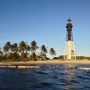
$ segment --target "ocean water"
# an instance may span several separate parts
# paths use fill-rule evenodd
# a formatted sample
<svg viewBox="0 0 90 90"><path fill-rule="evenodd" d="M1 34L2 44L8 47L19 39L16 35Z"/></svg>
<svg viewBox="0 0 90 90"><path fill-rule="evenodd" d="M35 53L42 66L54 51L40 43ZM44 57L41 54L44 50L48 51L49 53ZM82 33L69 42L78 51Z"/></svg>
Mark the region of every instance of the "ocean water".
<svg viewBox="0 0 90 90"><path fill-rule="evenodd" d="M90 71L88 70L77 70L76 67L90 67L90 65L76 65L72 67L71 65L69 66L61 64L59 65L40 65L39 64L40 68L28 69L9 68L0 68L0 90L90 90Z"/></svg>

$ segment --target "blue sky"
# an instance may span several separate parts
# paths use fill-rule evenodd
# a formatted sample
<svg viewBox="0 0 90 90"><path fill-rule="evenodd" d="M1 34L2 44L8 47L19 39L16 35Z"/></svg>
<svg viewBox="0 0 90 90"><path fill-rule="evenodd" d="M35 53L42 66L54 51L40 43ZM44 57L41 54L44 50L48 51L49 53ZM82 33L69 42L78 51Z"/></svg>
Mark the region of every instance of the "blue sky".
<svg viewBox="0 0 90 90"><path fill-rule="evenodd" d="M49 48L47 48L48 50L53 47L55 50L57 54L56 56L63 55L64 53L65 42L66 36L66 26L67 20L69 17L72 21L73 28L72 29L74 40L76 51L76 55L80 56L78 55L90 56L90 0L0 0L0 47L3 47L7 41L10 41L12 45L15 42L19 44L19 42L23 40L29 44L34 40L36 41L38 46L44 45ZM36 51L38 52L41 50L39 49ZM47 55L50 56L49 52Z"/></svg>

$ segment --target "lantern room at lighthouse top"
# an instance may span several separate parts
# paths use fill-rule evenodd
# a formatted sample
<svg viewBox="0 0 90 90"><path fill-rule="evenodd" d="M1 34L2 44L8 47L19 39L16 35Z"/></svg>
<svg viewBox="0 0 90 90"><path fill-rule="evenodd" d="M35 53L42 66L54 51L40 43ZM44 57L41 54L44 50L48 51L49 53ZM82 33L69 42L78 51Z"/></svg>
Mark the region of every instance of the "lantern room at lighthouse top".
<svg viewBox="0 0 90 90"><path fill-rule="evenodd" d="M73 26L72 25L71 20L69 18L67 21L67 26L66 24L67 31L71 31Z"/></svg>
<svg viewBox="0 0 90 90"><path fill-rule="evenodd" d="M70 24L71 22L71 20L69 18L67 21L67 24Z"/></svg>

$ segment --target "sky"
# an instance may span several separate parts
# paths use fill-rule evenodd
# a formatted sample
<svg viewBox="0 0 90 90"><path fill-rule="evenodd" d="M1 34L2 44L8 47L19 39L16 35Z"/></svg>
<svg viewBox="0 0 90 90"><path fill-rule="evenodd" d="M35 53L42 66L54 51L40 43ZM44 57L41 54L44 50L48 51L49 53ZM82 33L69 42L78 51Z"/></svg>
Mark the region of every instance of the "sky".
<svg viewBox="0 0 90 90"><path fill-rule="evenodd" d="M41 47L41 45L45 45L46 46L48 51L47 55L48 57L50 56L49 49L53 47L56 52L56 56L59 56L64 54L65 43L66 37L66 28L67 20L70 18L72 21L73 28L72 29L73 36L75 49L77 57L78 56L82 55L85 56L90 56L90 0L0 0L0 46L2 49L6 42L10 41L11 44L15 43L19 43L18 44L22 41L24 41L28 43L28 46L34 40L36 41L38 46ZM40 52L40 49L38 49L37 52Z"/></svg>

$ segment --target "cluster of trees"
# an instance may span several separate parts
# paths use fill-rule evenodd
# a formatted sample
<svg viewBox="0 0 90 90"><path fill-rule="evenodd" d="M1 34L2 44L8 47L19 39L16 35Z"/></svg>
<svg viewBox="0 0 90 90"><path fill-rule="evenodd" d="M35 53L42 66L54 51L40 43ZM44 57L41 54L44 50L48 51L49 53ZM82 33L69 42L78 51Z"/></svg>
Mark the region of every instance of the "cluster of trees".
<svg viewBox="0 0 90 90"><path fill-rule="evenodd" d="M56 59L63 60L64 59L64 55L59 55L61 56L55 57L52 59Z"/></svg>
<svg viewBox="0 0 90 90"><path fill-rule="evenodd" d="M15 61L20 61L33 60L37 60L38 56L39 57L36 53L37 48L38 49L42 49L40 50L41 52L39 53L44 53L46 55L48 52L47 47L44 45L40 46L42 47L37 46L37 42L36 41L32 41L29 46L26 42L22 41L18 44L18 43L11 44L10 42L5 42L7 43L3 46L3 50L2 51L0 47L0 61L7 61L5 60L10 61L10 60ZM56 51L52 48L50 48L49 52L52 56L53 57L55 58L52 59L62 59L65 57L62 55L58 57L54 57L56 55ZM77 59L80 60L86 59L90 60L90 57L80 56L76 56Z"/></svg>
<svg viewBox="0 0 90 90"><path fill-rule="evenodd" d="M75 57L79 60L87 59L90 60L90 57L82 56L77 56Z"/></svg>
<svg viewBox="0 0 90 90"><path fill-rule="evenodd" d="M29 46L26 42L22 41L21 41L18 46L18 43L11 44L10 42L6 42L6 43L3 48L3 52L1 49L0 54L0 61L7 60L11 61L10 60L16 61L20 61L33 60L37 60L38 55L36 55L36 51L37 49L41 49L41 52L45 54L48 52L46 47L45 46L45 45L40 46L42 47L37 46L37 42L36 41L32 41ZM52 48L51 47L49 51L52 56L55 55L56 55L56 53L54 49ZM26 57L28 56L29 53L30 55L30 57Z"/></svg>
<svg viewBox="0 0 90 90"><path fill-rule="evenodd" d="M76 59L79 60L87 59L90 60L90 57L82 56L76 56ZM60 55L59 57L55 57L52 59L62 59L60 60L64 59L64 55Z"/></svg>

